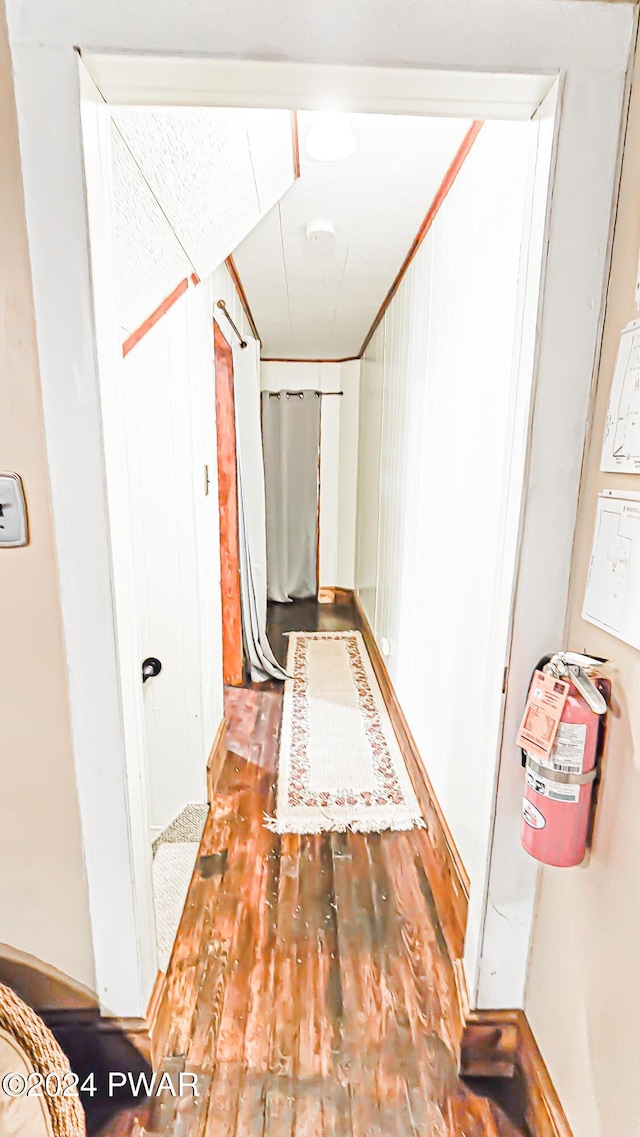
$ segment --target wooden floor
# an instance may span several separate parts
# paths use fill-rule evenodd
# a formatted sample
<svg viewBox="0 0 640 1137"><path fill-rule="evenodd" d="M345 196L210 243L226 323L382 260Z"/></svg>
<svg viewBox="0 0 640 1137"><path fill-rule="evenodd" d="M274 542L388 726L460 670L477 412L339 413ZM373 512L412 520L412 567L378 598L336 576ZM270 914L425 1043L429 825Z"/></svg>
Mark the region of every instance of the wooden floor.
<svg viewBox="0 0 640 1137"><path fill-rule="evenodd" d="M453 971L428 880L429 846L425 832L277 837L265 828L262 817L273 810L282 692L267 687L227 691L228 754L219 779L168 975L155 1038L156 1057L164 1069L184 1069L198 1073L200 1098L164 1101L144 1132L172 1133L177 1137L458 1137L505 1137L520 1133L494 1105L472 1094L457 1077L459 1015Z"/></svg>

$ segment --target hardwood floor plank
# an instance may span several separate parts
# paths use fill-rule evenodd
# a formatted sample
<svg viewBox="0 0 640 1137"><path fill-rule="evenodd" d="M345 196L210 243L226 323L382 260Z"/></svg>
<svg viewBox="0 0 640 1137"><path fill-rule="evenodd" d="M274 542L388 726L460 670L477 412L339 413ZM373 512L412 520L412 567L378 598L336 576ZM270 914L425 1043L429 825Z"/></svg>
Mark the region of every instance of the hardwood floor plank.
<svg viewBox="0 0 640 1137"><path fill-rule="evenodd" d="M274 979L274 1007L278 1009L272 1021L271 1047L269 1065L272 1073L293 1077L297 1036L297 1024L295 1019L297 972L298 967L296 933L297 929L296 912L298 906L299 870L299 852L300 838L296 835L286 834L281 839Z"/></svg>
<svg viewBox="0 0 640 1137"><path fill-rule="evenodd" d="M295 1094L293 1082L293 1078L287 1075L280 1074L272 1077L266 1087L264 1137L292 1137L295 1120Z"/></svg>
<svg viewBox="0 0 640 1137"><path fill-rule="evenodd" d="M282 709L282 689L271 683L226 692L227 752L203 835L201 869L193 876L158 1015L153 1056L184 1057L186 1068L199 1073L202 1100L177 1105L174 1137L523 1137L495 1105L471 1093L456 1075L461 1022L451 951L459 931L455 897L448 909L443 897L449 885L427 832L277 836L264 827L264 815L272 812ZM307 619L349 627L349 608L343 614L307 612ZM295 620L290 606L282 606L281 622Z"/></svg>
<svg viewBox="0 0 640 1137"><path fill-rule="evenodd" d="M340 962L343 1011L341 1025L341 1043L340 1064L343 1078L349 1086L351 1122L353 1137L383 1137L375 1075L380 1032L379 995L372 981L371 943L367 923L361 919L353 874L352 853L347 834L332 834L333 871L337 912L337 936Z"/></svg>

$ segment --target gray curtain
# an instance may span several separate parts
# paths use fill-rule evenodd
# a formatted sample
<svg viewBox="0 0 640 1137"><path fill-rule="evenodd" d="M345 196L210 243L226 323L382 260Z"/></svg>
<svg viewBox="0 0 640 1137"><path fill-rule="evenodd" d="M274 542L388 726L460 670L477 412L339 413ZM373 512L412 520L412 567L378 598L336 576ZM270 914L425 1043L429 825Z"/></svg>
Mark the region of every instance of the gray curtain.
<svg viewBox="0 0 640 1137"><path fill-rule="evenodd" d="M307 390L300 392L262 393L262 421L265 475L267 539L267 589L269 599L282 602L317 595L317 521L319 482L320 417L321 399L314 391Z"/></svg>
<svg viewBox="0 0 640 1137"><path fill-rule="evenodd" d="M266 604L267 600L266 577L265 490L260 423L260 400L259 343L247 336L247 347L233 346L237 465L239 553L243 639L252 681L261 682L270 677L286 680L287 674L275 658L266 635Z"/></svg>

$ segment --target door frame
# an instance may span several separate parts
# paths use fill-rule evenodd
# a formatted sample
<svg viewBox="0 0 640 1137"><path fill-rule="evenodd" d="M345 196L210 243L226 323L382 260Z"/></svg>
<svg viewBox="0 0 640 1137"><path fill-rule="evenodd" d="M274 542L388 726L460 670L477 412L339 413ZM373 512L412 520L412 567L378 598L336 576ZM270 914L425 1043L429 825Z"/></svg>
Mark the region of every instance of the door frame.
<svg viewBox="0 0 640 1137"><path fill-rule="evenodd" d="M225 685L242 686L244 671L239 550L236 433L233 354L231 346L214 318L213 322L215 382L219 515L220 564L222 619L222 649L223 681Z"/></svg>
<svg viewBox="0 0 640 1137"><path fill-rule="evenodd" d="M102 1004L116 1015L144 1015L151 988L145 967L144 869L137 862L131 784L140 775L131 768L123 724L124 704L115 634L112 572L98 375L104 364L92 306L104 289L89 255L85 186L89 179L79 114L80 86L74 43L92 43L97 50L84 56L105 100L188 105L228 102L258 104L257 90L269 106L312 107L326 91L340 91L356 111L529 117L562 71L566 73L554 177L554 197L546 232L546 270L537 347L536 404L531 426L527 485L521 545L524 552L518 580L507 713L521 700L523 672L551 645L562 645L573 531L588 404L600 334L613 196L617 185L620 129L627 98L626 73L635 15L615 5L589 23L591 5L572 16L569 36L563 6L545 13L545 39L525 42L536 4L520 11L511 60L487 46L485 11L472 35L465 8L466 43L473 44L478 70L460 71L459 38L420 37L407 25L407 59L415 59L414 45L424 42L432 56L412 68L368 67L347 42L345 66L296 63L305 48L290 45L288 64L201 58L208 51L235 55L228 36L237 32L237 13L230 28L217 23L215 47L202 23L179 59L162 56L176 49L174 38L155 38L156 54L108 55L109 44L122 43L123 27L109 35L90 21L84 31L56 24L55 38L38 26L39 12L22 36L10 22L23 175L69 684L71 717L96 966L96 987ZM515 759L505 746L497 792L513 852L511 870L490 898L502 921L481 961L489 972L508 957L514 965L492 1005L521 1006L536 883L535 867L517 856L520 791L515 776L502 776ZM244 53L261 54L260 19L242 26ZM539 549L553 549L541 591ZM59 129L43 135L41 123L53 115ZM609 45L608 69L602 65L602 43ZM592 29L597 52L584 28Z"/></svg>

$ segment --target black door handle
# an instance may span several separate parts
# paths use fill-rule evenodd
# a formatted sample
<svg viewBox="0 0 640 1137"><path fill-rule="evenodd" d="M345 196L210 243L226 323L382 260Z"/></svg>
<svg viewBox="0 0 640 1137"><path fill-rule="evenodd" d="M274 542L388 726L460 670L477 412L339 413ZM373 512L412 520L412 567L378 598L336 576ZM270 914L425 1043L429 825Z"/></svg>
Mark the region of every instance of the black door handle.
<svg viewBox="0 0 640 1137"><path fill-rule="evenodd" d="M147 657L142 664L142 680L143 684L150 678L157 676L160 672L162 668L161 661L154 657Z"/></svg>

